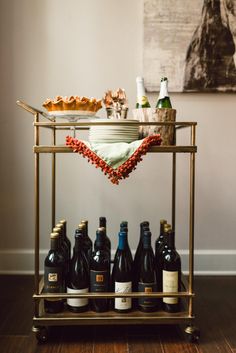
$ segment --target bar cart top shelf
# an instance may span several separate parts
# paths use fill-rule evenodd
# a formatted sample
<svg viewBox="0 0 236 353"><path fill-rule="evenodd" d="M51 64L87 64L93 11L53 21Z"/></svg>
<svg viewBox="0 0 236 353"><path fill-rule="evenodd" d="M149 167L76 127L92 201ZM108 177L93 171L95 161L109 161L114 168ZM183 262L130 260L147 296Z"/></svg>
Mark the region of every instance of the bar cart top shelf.
<svg viewBox="0 0 236 353"><path fill-rule="evenodd" d="M35 119L32 126L37 127L51 129L55 131L62 130L70 130L72 127L76 130L88 130L90 126L107 125L108 123L111 125L115 125L118 123L116 121L112 122L111 121L107 122L96 120L98 121L93 121L82 119L75 122L71 122L67 121L61 122L56 121L56 119L44 112L32 107L27 104L23 102L18 100L17 105L21 107L30 113L34 115ZM197 153L197 147L195 144L195 128L198 122L135 122L137 123L132 122L132 126L135 124L141 126L175 126L176 131L185 128L191 128L191 133L190 144L183 146L178 145L160 146L152 146L148 152L151 153ZM69 146L63 145L38 145L33 147L34 153L73 153L73 150ZM39 116L45 117L44 121L39 121ZM119 124L123 122L120 119ZM127 123L124 119L124 123L127 124Z"/></svg>

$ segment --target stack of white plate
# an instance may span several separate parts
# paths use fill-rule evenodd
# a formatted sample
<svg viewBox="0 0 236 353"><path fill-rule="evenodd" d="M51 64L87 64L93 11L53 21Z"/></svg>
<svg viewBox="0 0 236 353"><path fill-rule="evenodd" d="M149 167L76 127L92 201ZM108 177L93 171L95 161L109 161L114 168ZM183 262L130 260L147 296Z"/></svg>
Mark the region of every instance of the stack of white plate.
<svg viewBox="0 0 236 353"><path fill-rule="evenodd" d="M106 125L94 126L90 126L89 137L89 141L92 143L111 143L124 142L129 143L133 141L138 140L139 136L139 126L135 124L138 120L115 120L116 125L111 125L114 120L106 119L98 119L102 122L106 122ZM97 122L99 120L94 120Z"/></svg>

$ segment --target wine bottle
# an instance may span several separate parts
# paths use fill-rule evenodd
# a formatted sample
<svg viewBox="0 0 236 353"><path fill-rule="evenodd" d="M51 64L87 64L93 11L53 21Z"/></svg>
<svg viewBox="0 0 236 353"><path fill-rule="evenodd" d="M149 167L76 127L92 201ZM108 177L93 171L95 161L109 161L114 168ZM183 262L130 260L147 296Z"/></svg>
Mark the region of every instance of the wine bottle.
<svg viewBox="0 0 236 353"><path fill-rule="evenodd" d="M163 261L165 254L168 249L167 239L168 235L168 232L171 231L171 225L166 223L165 222L163 229L164 229L163 234L162 243L160 243L158 249L157 248L158 252L156 250L155 256L156 270L158 281L158 291L160 291L161 292L163 290L162 285L162 271Z"/></svg>
<svg viewBox="0 0 236 353"><path fill-rule="evenodd" d="M133 262L133 258L132 253L129 246L128 239L128 222L126 221L122 221L120 224L120 232L125 231L127 235L127 239L126 243L125 243L128 256L129 257L131 262ZM114 257L114 263L116 260L117 256L119 252L119 248L118 246Z"/></svg>
<svg viewBox="0 0 236 353"><path fill-rule="evenodd" d="M167 238L167 249L163 258L162 269L162 280L163 292L179 292L181 289L181 260L179 255L175 248L175 235L174 231L169 230ZM179 311L179 298L175 297L167 297L163 299L163 307L165 311L170 312L175 312Z"/></svg>
<svg viewBox="0 0 236 353"><path fill-rule="evenodd" d="M71 257L71 243L68 237L67 236L67 224L66 220L62 220L58 223L61 223L63 225L63 229L62 236L63 242L67 244L69 255L69 260Z"/></svg>
<svg viewBox="0 0 236 353"><path fill-rule="evenodd" d="M91 257L90 262L90 288L91 292L109 292L110 272L110 259L106 244L104 240L105 228L98 228L96 235L96 248ZM98 312L104 312L108 310L108 299L95 299L91 301L92 310Z"/></svg>
<svg viewBox="0 0 236 353"><path fill-rule="evenodd" d="M78 294L83 293L87 293L89 290L89 273L87 259L85 253L83 249L83 240L80 235L77 231L75 234L75 242L73 250L73 254L72 258L70 262L69 273L67 284L67 293ZM67 298L67 305L70 310L76 312L83 312L88 310L88 298Z"/></svg>
<svg viewBox="0 0 236 353"><path fill-rule="evenodd" d="M136 109L143 108L149 108L151 107L145 92L144 84L144 80L143 77L138 77L136 78L137 92L137 98Z"/></svg>
<svg viewBox="0 0 236 353"><path fill-rule="evenodd" d="M140 223L140 236L138 245L135 253L134 260L134 268L137 269L139 260L140 259L140 255L142 251L143 247L143 233L144 229L147 230L149 230L149 222L147 221L143 221L145 222Z"/></svg>
<svg viewBox="0 0 236 353"><path fill-rule="evenodd" d="M107 235L107 224L106 217L99 217L99 225L100 229L101 227L105 228L105 240L106 246L110 253L111 249L111 242L108 236Z"/></svg>
<svg viewBox="0 0 236 353"><path fill-rule="evenodd" d="M172 107L168 92L168 81L167 77L163 77L162 79L161 77L160 90L159 97L156 106L156 108L172 108Z"/></svg>
<svg viewBox="0 0 236 353"><path fill-rule="evenodd" d="M123 231L119 232L119 242L117 255L116 259L114 263L112 274L112 286L115 293L127 293L132 292L132 261L128 255L127 244L127 233L124 229ZM115 298L114 305L114 310L120 312L129 312L132 308L132 298Z"/></svg>
<svg viewBox="0 0 236 353"><path fill-rule="evenodd" d="M51 243L50 249L46 258L44 262L44 292L49 293L61 293L65 292L65 272L64 274L65 262L63 256L60 250L59 237L59 233L51 233L50 237ZM63 311L63 299L45 299L44 302L45 307L45 311L49 313L55 313Z"/></svg>
<svg viewBox="0 0 236 353"><path fill-rule="evenodd" d="M141 254L139 271L138 274L138 291L148 293L157 292L157 282L155 266L155 258L153 250L151 244L151 231L144 231L143 240L143 249ZM139 310L146 312L151 312L156 311L158 302L157 298L152 298L144 297L138 299L138 304Z"/></svg>
<svg viewBox="0 0 236 353"><path fill-rule="evenodd" d="M163 219L161 220L160 221L160 233L158 238L155 243L155 254L156 258L158 258L160 253L160 250L163 244L164 240L164 225L167 224L167 221Z"/></svg>
<svg viewBox="0 0 236 353"><path fill-rule="evenodd" d="M92 241L88 235L88 221L81 221L81 223L78 227L78 230L80 230L83 244L83 249L85 253L88 260L88 264L92 253L92 248L93 244Z"/></svg>
<svg viewBox="0 0 236 353"><path fill-rule="evenodd" d="M53 233L58 233L59 237L59 241L58 239L59 245L59 250L61 253L63 257L64 261L64 271L65 279L67 278L69 271L69 260L70 262L69 256L68 249L67 245L63 242L62 235L62 224L58 224L57 226L53 228Z"/></svg>

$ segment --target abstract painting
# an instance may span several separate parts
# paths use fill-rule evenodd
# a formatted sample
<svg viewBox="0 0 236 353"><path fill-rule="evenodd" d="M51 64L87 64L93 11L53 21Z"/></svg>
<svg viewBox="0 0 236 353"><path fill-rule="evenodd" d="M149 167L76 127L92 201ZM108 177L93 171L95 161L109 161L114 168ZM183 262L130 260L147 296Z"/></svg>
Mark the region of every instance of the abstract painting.
<svg viewBox="0 0 236 353"><path fill-rule="evenodd" d="M147 91L151 92L159 91L161 77L167 76L169 80L169 90L173 92L236 92L236 0L144 0L144 49L143 64L145 84Z"/></svg>

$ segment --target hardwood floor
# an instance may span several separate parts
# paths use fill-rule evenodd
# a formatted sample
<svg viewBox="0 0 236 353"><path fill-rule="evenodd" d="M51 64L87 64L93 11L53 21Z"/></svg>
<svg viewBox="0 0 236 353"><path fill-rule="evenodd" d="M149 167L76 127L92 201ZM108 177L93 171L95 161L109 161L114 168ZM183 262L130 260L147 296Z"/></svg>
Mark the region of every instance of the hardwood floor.
<svg viewBox="0 0 236 353"><path fill-rule="evenodd" d="M195 302L196 324L201 329L201 336L199 344L188 343L184 337L182 329L178 326L127 326L61 327L53 328L50 334L50 340L45 344L38 344L31 330L33 313L32 306L33 276L0 276L0 353L147 353L228 353L236 353L236 277L196 277L195 285L196 297Z"/></svg>

